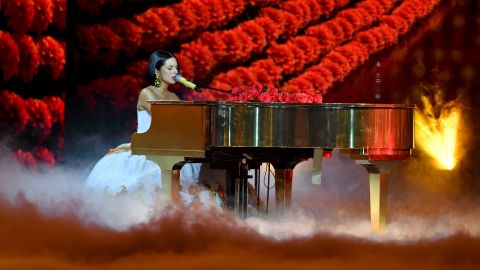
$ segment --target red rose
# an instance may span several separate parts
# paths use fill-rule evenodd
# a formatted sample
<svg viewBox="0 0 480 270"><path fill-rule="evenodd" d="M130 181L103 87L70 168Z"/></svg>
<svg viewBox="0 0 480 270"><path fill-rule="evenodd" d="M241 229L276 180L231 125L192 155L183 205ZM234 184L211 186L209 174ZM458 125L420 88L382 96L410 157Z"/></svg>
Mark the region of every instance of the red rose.
<svg viewBox="0 0 480 270"><path fill-rule="evenodd" d="M53 153L47 148L43 146L37 146L39 147L35 147L34 152L37 159L37 160L45 163L51 167L54 167L55 165L55 159Z"/></svg>
<svg viewBox="0 0 480 270"><path fill-rule="evenodd" d="M52 22L53 21L53 17L54 7L52 1L53 0L36 0L34 1L35 9L35 14L31 29L32 30L38 33L45 31Z"/></svg>
<svg viewBox="0 0 480 270"><path fill-rule="evenodd" d="M56 40L50 36L43 36L38 42L37 46L39 51L40 57L40 63L42 68L46 68L47 72L50 73L53 80L57 80L61 76L63 72L66 60L65 57L65 51L64 44Z"/></svg>
<svg viewBox="0 0 480 270"><path fill-rule="evenodd" d="M143 31L142 28L136 25L129 20L122 18L116 18L111 20L108 24L111 29L114 33L120 37L122 50L126 53L127 57L131 57L134 56L138 49L141 45Z"/></svg>
<svg viewBox="0 0 480 270"><path fill-rule="evenodd" d="M65 30L66 26L66 15L67 1L65 0L53 0L54 6L54 14L53 21L52 23L62 32Z"/></svg>
<svg viewBox="0 0 480 270"><path fill-rule="evenodd" d="M38 70L40 63L40 55L37 47L32 37L28 35L22 35L16 39L20 54L19 70L19 74L23 81L27 83L32 81L33 78L36 74Z"/></svg>
<svg viewBox="0 0 480 270"><path fill-rule="evenodd" d="M40 142L46 139L50 135L51 131L52 123L52 119L50 111L48 105L44 102L40 100L32 98L28 98L25 102L25 105L30 116L31 120L28 125L29 135L36 139Z"/></svg>
<svg viewBox="0 0 480 270"><path fill-rule="evenodd" d="M311 95L303 93L297 93L294 95L297 95L297 99L299 103L312 103L313 101L313 97Z"/></svg>
<svg viewBox="0 0 480 270"><path fill-rule="evenodd" d="M63 131L64 123L64 112L65 104L63 100L59 97L53 96L43 97L43 101L47 104L51 114L52 118L52 125L57 124L61 127L61 131Z"/></svg>
<svg viewBox="0 0 480 270"><path fill-rule="evenodd" d="M7 26L17 33L22 34L28 31L32 26L32 25L36 11L34 5L35 0L18 0L14 1L10 0L4 3L3 11L7 18Z"/></svg>
<svg viewBox="0 0 480 270"><path fill-rule="evenodd" d="M267 36L267 35L264 29L258 22L260 20L268 20L264 18L258 18L260 19L256 19L245 22L240 25L239 26L239 30L245 32L250 39L251 42L253 46L252 47L252 52L254 53L258 53L262 52L264 48L268 45Z"/></svg>
<svg viewBox="0 0 480 270"><path fill-rule="evenodd" d="M258 100L262 102L277 102L278 100L278 96L277 94L273 95L271 93L265 92L258 96Z"/></svg>
<svg viewBox="0 0 480 270"><path fill-rule="evenodd" d="M25 130L27 124L31 118L26 108L25 101L21 97L16 94L12 92L6 91L2 91L0 94L0 104L3 104L0 108L0 125L4 126L4 129L13 126L18 136Z"/></svg>
<svg viewBox="0 0 480 270"><path fill-rule="evenodd" d="M18 73L18 67L20 60L20 53L17 45L15 41L9 33L4 31L0 30L0 70L3 74L3 81L8 81L9 80Z"/></svg>
<svg viewBox="0 0 480 270"><path fill-rule="evenodd" d="M29 168L33 169L37 169L38 167L37 161L34 157L32 153L27 151L22 150L18 150L14 152L14 155L19 162L21 164Z"/></svg>
<svg viewBox="0 0 480 270"><path fill-rule="evenodd" d="M286 92L281 92L278 97L278 100L281 102L290 102L290 95Z"/></svg>
<svg viewBox="0 0 480 270"><path fill-rule="evenodd" d="M313 103L322 103L323 101L323 95L319 94L318 95L314 95L313 98Z"/></svg>
<svg viewBox="0 0 480 270"><path fill-rule="evenodd" d="M96 14L100 11L101 7L104 5L107 0L98 0L94 1L90 0L76 0L77 2L77 7L79 11L85 11L91 15Z"/></svg>

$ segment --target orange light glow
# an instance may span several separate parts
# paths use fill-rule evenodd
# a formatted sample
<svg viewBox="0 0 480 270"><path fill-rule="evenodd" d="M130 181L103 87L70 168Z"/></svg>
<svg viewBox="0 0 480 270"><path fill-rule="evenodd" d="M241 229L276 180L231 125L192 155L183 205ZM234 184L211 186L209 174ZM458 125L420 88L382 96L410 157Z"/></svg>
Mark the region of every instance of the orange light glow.
<svg viewBox="0 0 480 270"><path fill-rule="evenodd" d="M434 113L434 109L428 98L423 95L422 100L425 109L415 111L415 138L418 149L419 147L436 161L436 165L440 169L452 170L455 166L457 161L456 152L458 133L460 110L454 106L443 107L438 117Z"/></svg>

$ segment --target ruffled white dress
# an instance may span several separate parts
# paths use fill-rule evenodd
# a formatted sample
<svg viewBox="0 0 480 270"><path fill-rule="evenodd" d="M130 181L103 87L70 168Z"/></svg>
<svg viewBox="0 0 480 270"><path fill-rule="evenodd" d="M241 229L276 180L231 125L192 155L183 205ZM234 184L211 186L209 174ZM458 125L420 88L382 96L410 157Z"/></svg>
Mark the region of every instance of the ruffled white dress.
<svg viewBox="0 0 480 270"><path fill-rule="evenodd" d="M137 196L150 206L154 203L153 198L158 195L162 186L161 177L161 171L158 165L152 161L148 160L145 155L132 155L130 148L130 142L119 146L116 151L107 154L98 161L89 175L85 184L90 191L98 192L102 192L109 195L114 195L127 193ZM200 164L186 164L181 171L181 176L182 182L193 183L197 181L200 169ZM145 133L149 129L151 122L151 116L147 111L141 110L137 110L137 133Z"/></svg>

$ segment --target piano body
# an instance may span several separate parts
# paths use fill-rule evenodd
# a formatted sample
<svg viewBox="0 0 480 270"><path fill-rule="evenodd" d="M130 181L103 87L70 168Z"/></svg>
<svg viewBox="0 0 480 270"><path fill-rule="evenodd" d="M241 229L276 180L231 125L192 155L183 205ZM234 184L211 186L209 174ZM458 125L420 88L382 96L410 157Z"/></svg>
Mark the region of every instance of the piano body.
<svg viewBox="0 0 480 270"><path fill-rule="evenodd" d="M162 190L171 195L173 200L178 200L179 184L179 171L185 162L208 162L219 168L227 170L226 189L226 204L231 210L235 207L240 216L246 216L248 169L258 169L261 163L266 162L271 163L275 169L275 191L277 207L288 207L290 203L293 169L297 163L313 157L312 182L317 184L321 183L322 157L333 149L339 149L368 170L370 191L371 226L373 230L384 230L386 223L386 203L388 175L403 160L408 159L414 146L414 106L391 104L340 104L334 103L310 104L288 103L224 102L165 101L151 101L152 121L150 129L144 133L132 135L132 154L144 155L159 165L162 171Z"/></svg>

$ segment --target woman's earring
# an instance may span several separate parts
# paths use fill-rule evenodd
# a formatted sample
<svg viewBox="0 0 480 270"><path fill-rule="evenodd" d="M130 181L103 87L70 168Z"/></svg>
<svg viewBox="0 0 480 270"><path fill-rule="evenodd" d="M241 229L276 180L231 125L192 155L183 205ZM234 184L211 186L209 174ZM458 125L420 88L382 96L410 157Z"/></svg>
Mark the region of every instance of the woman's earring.
<svg viewBox="0 0 480 270"><path fill-rule="evenodd" d="M160 87L162 83L160 74L156 74L156 77L154 82L154 86L156 87Z"/></svg>

